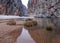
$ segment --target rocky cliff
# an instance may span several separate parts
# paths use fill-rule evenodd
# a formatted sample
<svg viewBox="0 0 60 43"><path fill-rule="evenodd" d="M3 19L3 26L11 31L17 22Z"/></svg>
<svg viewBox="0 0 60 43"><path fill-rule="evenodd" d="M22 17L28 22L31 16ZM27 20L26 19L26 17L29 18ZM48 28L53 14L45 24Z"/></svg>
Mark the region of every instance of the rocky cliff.
<svg viewBox="0 0 60 43"><path fill-rule="evenodd" d="M60 1L58 0L29 0L28 7L28 8L27 12L28 10L27 14L32 15L39 15L45 17L50 16L48 17L53 16L57 17L60 16Z"/></svg>
<svg viewBox="0 0 60 43"><path fill-rule="evenodd" d="M21 0L6 0L8 1L4 0L0 0L0 14L5 15L5 14L8 15L16 15L23 16L25 13L26 7L22 4Z"/></svg>

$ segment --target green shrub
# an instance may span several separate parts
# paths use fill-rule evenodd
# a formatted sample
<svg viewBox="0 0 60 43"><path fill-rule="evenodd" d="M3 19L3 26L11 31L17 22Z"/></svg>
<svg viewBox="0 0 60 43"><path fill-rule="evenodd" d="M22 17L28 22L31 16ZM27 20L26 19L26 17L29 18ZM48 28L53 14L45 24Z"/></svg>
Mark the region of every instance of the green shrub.
<svg viewBox="0 0 60 43"><path fill-rule="evenodd" d="M51 27L47 26L46 29L48 31L52 31L54 29Z"/></svg>
<svg viewBox="0 0 60 43"><path fill-rule="evenodd" d="M26 19L26 21L32 21L34 19Z"/></svg>
<svg viewBox="0 0 60 43"><path fill-rule="evenodd" d="M24 26L29 27L37 26L37 21L32 19L27 19L24 24Z"/></svg>
<svg viewBox="0 0 60 43"><path fill-rule="evenodd" d="M16 25L16 21L14 20L9 20L7 23L7 25Z"/></svg>

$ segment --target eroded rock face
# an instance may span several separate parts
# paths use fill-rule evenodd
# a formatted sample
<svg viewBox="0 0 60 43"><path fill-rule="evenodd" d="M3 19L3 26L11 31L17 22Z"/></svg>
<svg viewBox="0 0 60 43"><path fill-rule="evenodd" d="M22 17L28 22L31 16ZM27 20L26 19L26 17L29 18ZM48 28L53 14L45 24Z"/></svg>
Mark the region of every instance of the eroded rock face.
<svg viewBox="0 0 60 43"><path fill-rule="evenodd" d="M0 4L0 14L5 14L5 7Z"/></svg>
<svg viewBox="0 0 60 43"><path fill-rule="evenodd" d="M47 16L58 16L56 17L60 16L59 13L60 15L59 10L60 12L59 4L60 6L59 2L60 4L59 0L29 0L28 7L28 12L26 12L30 15L38 15L46 17Z"/></svg>
<svg viewBox="0 0 60 43"><path fill-rule="evenodd" d="M25 14L26 8L22 3L21 0L6 0L8 1L4 0L0 0L0 13L1 11L0 15L2 15L4 13L4 15L16 15L23 16ZM5 13L4 11L3 13L3 9L1 8L4 8Z"/></svg>

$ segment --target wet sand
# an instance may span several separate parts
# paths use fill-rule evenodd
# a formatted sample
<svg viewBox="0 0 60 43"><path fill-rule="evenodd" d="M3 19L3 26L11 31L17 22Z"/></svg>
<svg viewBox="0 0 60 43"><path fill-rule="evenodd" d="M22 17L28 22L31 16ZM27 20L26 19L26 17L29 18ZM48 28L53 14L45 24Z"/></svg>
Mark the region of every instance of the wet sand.
<svg viewBox="0 0 60 43"><path fill-rule="evenodd" d="M7 25L6 22L2 22L4 23L0 23L0 43L16 43L16 41L18 37L21 33L22 29L22 25L18 24L20 25L14 25L10 26L12 25ZM18 23L19 23L19 22L18 21Z"/></svg>

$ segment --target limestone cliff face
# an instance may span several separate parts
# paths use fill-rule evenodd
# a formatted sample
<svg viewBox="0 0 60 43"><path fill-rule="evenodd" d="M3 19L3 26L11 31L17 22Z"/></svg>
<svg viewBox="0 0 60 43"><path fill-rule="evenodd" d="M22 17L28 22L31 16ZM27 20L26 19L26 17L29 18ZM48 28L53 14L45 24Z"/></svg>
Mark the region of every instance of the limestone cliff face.
<svg viewBox="0 0 60 43"><path fill-rule="evenodd" d="M25 12L24 10L26 10L26 7L22 4L21 0L6 0L8 1L4 0L0 0L0 14L6 15L4 14L9 15L17 15L22 16L26 13Z"/></svg>
<svg viewBox="0 0 60 43"><path fill-rule="evenodd" d="M60 15L59 11L60 13L60 7L59 9L60 5L60 1L58 0L29 0L28 6L28 10L27 14L33 15L37 15L44 16L44 17L53 15L54 16L59 16Z"/></svg>

